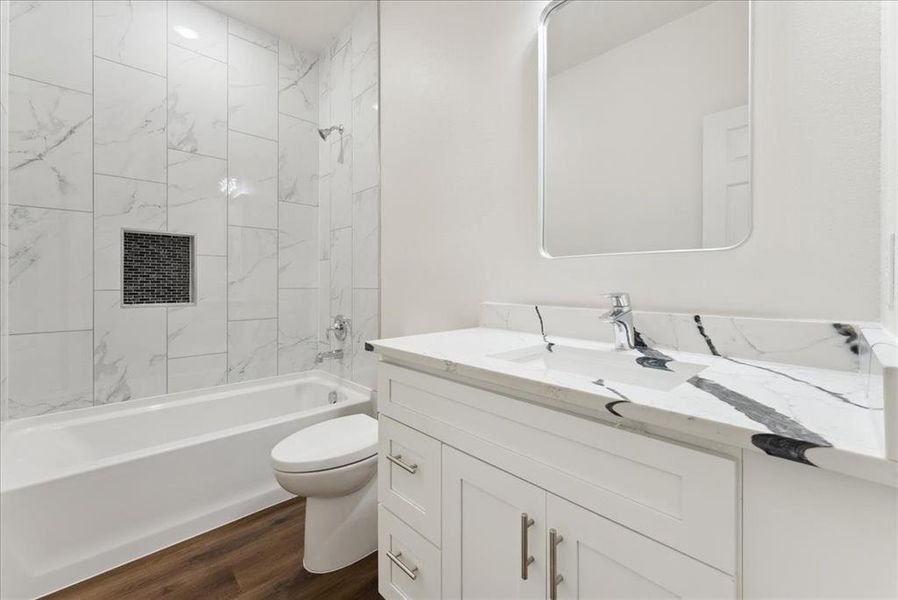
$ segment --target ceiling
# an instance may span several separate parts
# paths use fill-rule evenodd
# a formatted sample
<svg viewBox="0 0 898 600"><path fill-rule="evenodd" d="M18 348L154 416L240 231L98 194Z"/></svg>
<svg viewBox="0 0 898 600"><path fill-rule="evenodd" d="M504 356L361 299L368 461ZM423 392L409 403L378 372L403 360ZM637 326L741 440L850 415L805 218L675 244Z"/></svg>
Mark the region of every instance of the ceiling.
<svg viewBox="0 0 898 600"><path fill-rule="evenodd" d="M349 23L356 12L366 2L359 0L200 0L201 3L244 22L264 30L307 50L317 52L321 50L327 42Z"/></svg>
<svg viewBox="0 0 898 600"><path fill-rule="evenodd" d="M576 1L567 3L550 16L548 32L548 68L550 76L601 54L710 4L710 0L645 0L638 2L627 0L610 0L603 2Z"/></svg>

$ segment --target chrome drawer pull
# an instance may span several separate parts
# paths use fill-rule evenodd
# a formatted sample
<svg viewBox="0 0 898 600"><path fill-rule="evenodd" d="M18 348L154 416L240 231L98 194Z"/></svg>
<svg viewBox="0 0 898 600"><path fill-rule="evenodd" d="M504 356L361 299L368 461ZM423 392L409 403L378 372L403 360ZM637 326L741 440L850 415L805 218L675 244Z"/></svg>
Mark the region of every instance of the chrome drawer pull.
<svg viewBox="0 0 898 600"><path fill-rule="evenodd" d="M409 568L400 559L403 553L398 552L394 555L391 551L386 551L387 557L404 573L412 580L416 580L418 568L417 566Z"/></svg>
<svg viewBox="0 0 898 600"><path fill-rule="evenodd" d="M402 456L401 454L394 456L388 453L386 456L389 461L398 466L406 471L411 474L415 474L418 468L418 464L409 464L401 460Z"/></svg>
<svg viewBox="0 0 898 600"><path fill-rule="evenodd" d="M563 540L563 536L557 534L557 532L554 528L549 530L549 582L550 586L549 595L550 600L557 600L557 586L564 580L563 576L557 573L557 552L556 548Z"/></svg>
<svg viewBox="0 0 898 600"><path fill-rule="evenodd" d="M534 520L529 517L527 513L521 513L521 520L521 580L528 580L528 566L534 562L534 557L529 554L528 545L528 529L534 525Z"/></svg>

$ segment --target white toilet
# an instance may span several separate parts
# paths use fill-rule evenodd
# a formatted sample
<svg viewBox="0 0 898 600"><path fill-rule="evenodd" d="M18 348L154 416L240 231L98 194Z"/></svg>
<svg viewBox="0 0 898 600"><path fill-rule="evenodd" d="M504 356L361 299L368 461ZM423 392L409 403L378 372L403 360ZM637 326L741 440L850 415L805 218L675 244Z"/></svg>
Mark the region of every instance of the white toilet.
<svg viewBox="0 0 898 600"><path fill-rule="evenodd" d="M308 572L325 573L344 568L377 550L377 421L368 415L357 414L329 420L313 425L285 438L272 449L271 457L276 479L285 490L306 498L305 536L303 565Z"/></svg>

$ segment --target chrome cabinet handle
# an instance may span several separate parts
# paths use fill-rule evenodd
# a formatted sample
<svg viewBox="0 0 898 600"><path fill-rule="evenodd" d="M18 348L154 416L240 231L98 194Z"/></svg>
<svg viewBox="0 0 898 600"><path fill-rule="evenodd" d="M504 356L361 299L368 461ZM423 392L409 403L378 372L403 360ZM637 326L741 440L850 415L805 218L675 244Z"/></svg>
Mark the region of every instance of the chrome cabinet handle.
<svg viewBox="0 0 898 600"><path fill-rule="evenodd" d="M550 587L549 594L550 600L557 600L557 586L564 580L563 576L557 573L557 545L563 541L563 536L557 534L557 532L554 528L549 530L549 579Z"/></svg>
<svg viewBox="0 0 898 600"><path fill-rule="evenodd" d="M389 461L398 466L406 471L411 474L415 474L418 468L418 464L409 464L401 460L403 455L399 454L394 456L391 454L387 454L386 457Z"/></svg>
<svg viewBox="0 0 898 600"><path fill-rule="evenodd" d="M391 551L386 551L387 557L404 573L412 580L417 580L417 575L418 567L416 566L410 568L403 563L400 559L403 553L398 552L394 555Z"/></svg>
<svg viewBox="0 0 898 600"><path fill-rule="evenodd" d="M521 529L521 580L528 580L528 566L534 562L534 557L529 554L528 545L528 529L534 525L534 520L529 517L527 513L522 513L520 525Z"/></svg>

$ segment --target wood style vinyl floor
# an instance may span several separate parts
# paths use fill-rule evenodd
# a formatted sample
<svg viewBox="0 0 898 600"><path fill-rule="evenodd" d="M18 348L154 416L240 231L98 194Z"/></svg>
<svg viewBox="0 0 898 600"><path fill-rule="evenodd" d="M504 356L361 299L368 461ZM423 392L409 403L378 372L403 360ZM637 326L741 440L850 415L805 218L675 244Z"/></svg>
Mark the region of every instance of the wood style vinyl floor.
<svg viewBox="0 0 898 600"><path fill-rule="evenodd" d="M304 527L305 503L304 499L295 499L274 506L45 597L54 600L228 600L287 599L319 600L380 600L377 590L377 553L345 569L330 574L314 575L302 569L302 550Z"/></svg>

